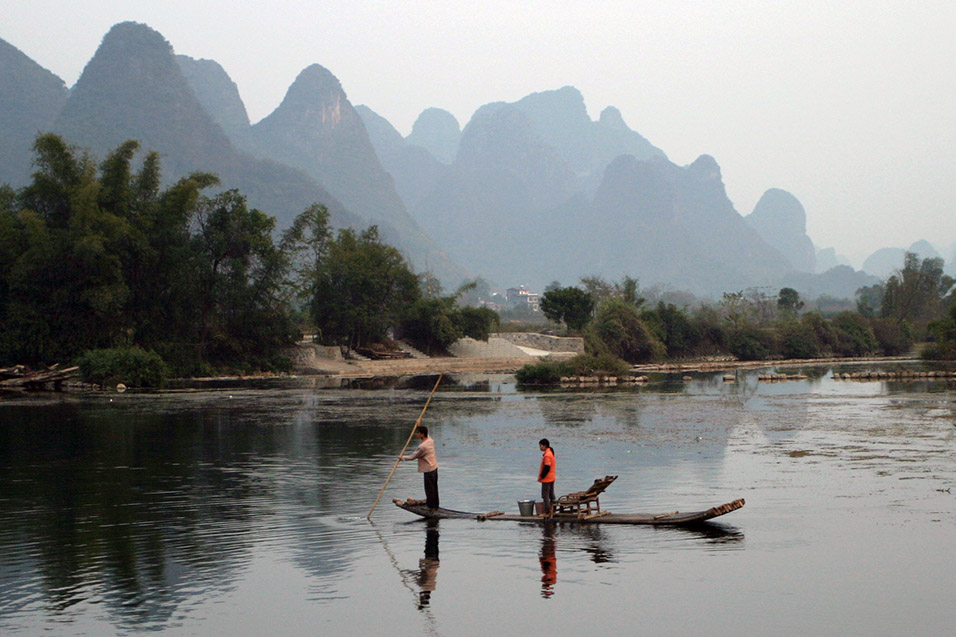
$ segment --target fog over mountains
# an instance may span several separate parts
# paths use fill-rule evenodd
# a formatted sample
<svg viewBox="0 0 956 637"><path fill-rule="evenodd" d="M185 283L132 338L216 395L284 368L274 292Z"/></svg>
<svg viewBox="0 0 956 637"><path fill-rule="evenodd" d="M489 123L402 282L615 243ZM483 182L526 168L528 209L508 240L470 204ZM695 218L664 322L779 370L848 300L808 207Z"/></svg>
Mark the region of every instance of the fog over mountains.
<svg viewBox="0 0 956 637"><path fill-rule="evenodd" d="M72 89L10 45L0 40L0 182L22 187L29 179L32 141L37 132L51 130L100 158L128 138L161 153L167 182L199 169L220 174L224 188L239 188L255 206L277 217L281 228L313 202L326 204L337 227L378 224L386 240L402 249L418 270L431 270L450 288L468 277L481 276L500 288L524 283L539 290L554 279L571 286L582 276L637 277L643 287L656 284L710 296L751 287L792 285L805 294L851 297L856 289L902 265L902 250L876 259L866 273L853 271L833 248L818 252L806 232L806 213L795 195L770 187L750 215L742 216L728 199L717 160L707 155L681 167L626 123L617 108L609 107L591 121L582 94L572 86L532 94L513 103L496 102L480 107L463 127L448 111L426 108L405 138L370 106L353 106L336 76L317 63L303 69L276 110L252 125L235 84L217 62L176 54L164 37L144 24L122 23L112 28Z"/></svg>

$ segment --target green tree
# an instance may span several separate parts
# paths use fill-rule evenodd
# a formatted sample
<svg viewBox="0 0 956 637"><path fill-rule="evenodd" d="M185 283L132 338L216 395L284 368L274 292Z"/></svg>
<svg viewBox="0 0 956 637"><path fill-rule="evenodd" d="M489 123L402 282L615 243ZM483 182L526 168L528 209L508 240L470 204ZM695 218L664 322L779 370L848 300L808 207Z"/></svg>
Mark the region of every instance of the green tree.
<svg viewBox="0 0 956 637"><path fill-rule="evenodd" d="M644 304L645 300L639 293L638 280L626 275L621 281L609 282L602 277L595 275L582 277L580 281L583 288L591 296L596 306L611 298L619 298L639 308Z"/></svg>
<svg viewBox="0 0 956 637"><path fill-rule="evenodd" d="M740 330L754 320L756 316L756 311L752 305L745 296L743 291L732 293L723 293L722 298L719 304L722 310L723 317L730 325L733 330Z"/></svg>
<svg viewBox="0 0 956 637"><path fill-rule="evenodd" d="M66 361L85 351L137 348L158 352L180 373L194 369L203 358L217 363L271 365L280 347L292 341L285 287L289 262L272 243L273 220L260 211L248 210L240 194L231 191L209 199L200 193L219 181L208 173L194 173L162 191L159 155L147 152L138 171L133 165L139 146L134 140L122 143L98 165L57 136L44 134L36 137L33 181L14 195L6 188L0 195L0 359L17 362Z"/></svg>
<svg viewBox="0 0 956 637"><path fill-rule="evenodd" d="M458 301L479 284L474 281L461 286L454 294L442 297L424 295L414 303L407 318L402 322L397 332L400 337L409 339L417 347L430 354L439 353L445 350L458 339L466 336L487 342L492 328L498 324L499 320L497 313L486 307L458 306Z"/></svg>
<svg viewBox="0 0 956 637"><path fill-rule="evenodd" d="M786 322L780 329L781 341L781 352L784 358L791 359L809 359L819 357L821 352L820 343L812 326L802 321L798 322Z"/></svg>
<svg viewBox="0 0 956 637"><path fill-rule="evenodd" d="M942 315L942 300L954 285L954 279L943 273L943 260L939 258L920 259L917 254L906 252L903 268L890 276L885 285L880 315L885 318L893 318L899 323L906 321L925 325L929 321Z"/></svg>
<svg viewBox="0 0 956 637"><path fill-rule="evenodd" d="M731 331L727 338L727 349L740 360L765 360L770 358L776 348L772 332L753 325L744 325L743 327Z"/></svg>
<svg viewBox="0 0 956 637"><path fill-rule="evenodd" d="M804 303L800 298L799 294L794 288L784 287L778 292L777 306L780 311L787 315L794 316L804 307Z"/></svg>
<svg viewBox="0 0 956 637"><path fill-rule="evenodd" d="M611 298L600 305L588 331L588 342L592 352L599 354L609 353L630 363L643 362L662 358L666 352L666 348L644 324L636 307L620 298Z"/></svg>
<svg viewBox="0 0 956 637"><path fill-rule="evenodd" d="M576 287L564 287L545 292L541 299L540 307L545 316L552 321L565 324L568 332L582 330L590 318L594 308L594 302L590 294Z"/></svg>
<svg viewBox="0 0 956 637"><path fill-rule="evenodd" d="M243 196L234 189L209 198L202 197L194 214L193 253L199 326L198 343L199 351L204 360L215 362L234 361L253 361L263 364L281 347L293 343L296 336L283 288L289 268L288 256L272 241L275 219L256 209L249 209Z"/></svg>
<svg viewBox="0 0 956 637"><path fill-rule="evenodd" d="M945 317L930 322L929 329L935 338L935 343L921 354L923 358L934 360L956 360L956 305L952 305L949 309Z"/></svg>
<svg viewBox="0 0 956 637"><path fill-rule="evenodd" d="M419 281L397 249L382 242L376 225L357 233L352 229L341 229L334 239L329 240L325 257L318 266L311 305L312 317L327 341L346 345L353 348L383 338L389 329L399 324L420 297Z"/></svg>
<svg viewBox="0 0 956 637"><path fill-rule="evenodd" d="M687 356L703 337L701 330L690 319L686 311L671 303L665 303L659 300L656 309L643 311L640 316L644 322L665 345L669 357Z"/></svg>
<svg viewBox="0 0 956 637"><path fill-rule="evenodd" d="M856 292L856 308L858 313L865 317L872 317L876 316L880 313L885 287L883 283L878 283L871 286L866 286L859 288Z"/></svg>
<svg viewBox="0 0 956 637"><path fill-rule="evenodd" d="M859 357L877 354L879 350L879 344L871 326L866 318L855 312L841 312L832 319L832 323L837 335L837 344L834 352L843 356L852 356Z"/></svg>

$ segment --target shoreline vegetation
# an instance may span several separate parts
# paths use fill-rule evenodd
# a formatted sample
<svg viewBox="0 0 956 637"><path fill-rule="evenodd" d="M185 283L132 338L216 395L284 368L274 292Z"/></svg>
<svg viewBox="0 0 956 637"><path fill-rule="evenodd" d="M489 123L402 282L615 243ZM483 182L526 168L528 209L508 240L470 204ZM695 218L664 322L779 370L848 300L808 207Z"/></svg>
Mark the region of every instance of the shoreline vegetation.
<svg viewBox="0 0 956 637"><path fill-rule="evenodd" d="M443 373L514 373L520 385L545 385L619 378L632 383L636 374L735 369L909 355L918 342L922 359L956 359L956 280L943 272L943 259L906 254L902 268L880 284L857 290L855 309L807 305L794 288L783 287L775 297L756 287L725 293L718 301L642 290L636 277L611 282L596 274L581 277L579 285L548 284L537 304L496 295L482 278L464 282L450 294L432 272L417 272L398 249L386 242L375 224L364 229L336 226L328 209L317 203L306 208L283 230L269 213L251 207L237 190L213 191L221 186L218 176L199 171L163 187L159 155L151 150L138 163L139 142L128 139L100 162L55 134L41 134L36 137L33 182L18 190L0 184L0 366L13 366L8 378L0 368L0 387L46 389L74 381L44 364L51 361L76 368L86 386L162 387L169 379L281 377L304 371L347 378L410 376ZM478 353L465 341L488 342L504 322L511 337L522 331L525 341ZM572 352L547 341L559 330L577 342ZM303 353L307 333L316 352Z"/></svg>
<svg viewBox="0 0 956 637"><path fill-rule="evenodd" d="M409 378L418 376L449 375L516 375L524 367L542 361L537 356L481 358L432 357L423 359L361 360L344 360L324 359L317 365L302 367L284 373L268 372L234 375L219 375L169 379L168 386L202 387L222 383L250 383L302 379L348 380ZM642 384L648 382L647 374L670 375L679 374L733 372L740 370L779 369L836 365L850 365L862 368L868 365L900 364L908 367L892 372L864 370L851 374L843 373L842 379L867 380L925 377L929 373L913 370L911 366L948 362L924 360L915 354L903 356L836 357L805 359L785 359L756 361L736 360L729 357L710 357L633 365L608 384ZM58 377L55 390L127 391L126 384L102 385L77 380L74 373L73 378ZM598 375L591 378L565 379L558 383L524 383L529 386L566 385L585 385L598 383ZM0 383L0 390L45 389L44 383ZM777 371L771 375L761 376L761 380L795 380L804 377Z"/></svg>

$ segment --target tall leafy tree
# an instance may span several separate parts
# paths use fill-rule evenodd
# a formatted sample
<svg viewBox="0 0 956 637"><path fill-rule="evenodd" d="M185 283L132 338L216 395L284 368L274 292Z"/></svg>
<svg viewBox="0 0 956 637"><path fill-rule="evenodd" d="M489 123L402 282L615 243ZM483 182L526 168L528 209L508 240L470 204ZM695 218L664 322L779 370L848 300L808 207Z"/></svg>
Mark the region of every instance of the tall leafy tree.
<svg viewBox="0 0 956 637"><path fill-rule="evenodd" d="M643 322L636 307L620 298L611 298L602 303L589 327L589 345L596 354L609 353L630 363L645 362L663 357L666 351L665 347Z"/></svg>
<svg viewBox="0 0 956 637"><path fill-rule="evenodd" d="M182 373L204 358L219 364L253 360L254 364L271 359L280 346L293 341L284 289L289 260L272 241L273 219L259 211L247 209L243 196L231 191L210 199L201 192L219 182L211 173L193 173L161 192L160 162L157 153L147 153L137 171L133 165L139 146L134 140L121 144L97 166L88 155L77 151L55 134L36 137L33 182L16 193L0 188L0 347L0 359L11 362L66 361L85 349L138 346L162 352Z"/></svg>
<svg viewBox="0 0 956 637"><path fill-rule="evenodd" d="M784 287L779 290L777 301L777 308L787 316L795 316L804 306L804 302L800 299L800 295L795 289L788 287Z"/></svg>
<svg viewBox="0 0 956 637"><path fill-rule="evenodd" d="M655 310L647 310L641 313L641 319L665 345L669 357L683 356L689 354L691 350L702 338L701 330L691 321L685 310L677 307L673 304L659 301Z"/></svg>
<svg viewBox="0 0 956 637"><path fill-rule="evenodd" d="M234 189L209 198L201 199L194 217L193 237L199 334L198 343L201 354L215 360L262 356L269 349L290 343L293 338L293 332L281 288L288 268L287 258L273 242L272 235L275 219L256 209L249 209L243 196Z"/></svg>
<svg viewBox="0 0 956 637"><path fill-rule="evenodd" d="M418 347L429 353L437 353L444 350L461 337L469 337L479 340L487 341L493 327L498 325L499 319L498 314L489 308L481 307L460 306L458 301L479 285L479 281L472 281L462 286L453 294L445 296L430 296L426 293L414 303L407 318L401 323L399 331L400 336L409 339Z"/></svg>
<svg viewBox="0 0 956 637"><path fill-rule="evenodd" d="M889 277L885 284L881 308L881 316L894 319L899 323L906 321L917 323L925 323L943 314L942 300L954 285L954 279L943 273L943 260L939 258L920 259L918 255L907 252L904 259L904 266Z"/></svg>
<svg viewBox="0 0 956 637"><path fill-rule="evenodd" d="M594 300L588 292L575 287L565 287L547 291L542 296L540 303L541 310L548 319L558 323L564 323L568 332L582 330L590 319L594 308Z"/></svg>
<svg viewBox="0 0 956 637"><path fill-rule="evenodd" d="M399 251L381 240L376 225L360 232L348 228L339 230L335 238L328 241L326 255L316 269L311 308L313 319L327 341L343 344L353 348L382 338L405 317L420 296L419 281Z"/></svg>

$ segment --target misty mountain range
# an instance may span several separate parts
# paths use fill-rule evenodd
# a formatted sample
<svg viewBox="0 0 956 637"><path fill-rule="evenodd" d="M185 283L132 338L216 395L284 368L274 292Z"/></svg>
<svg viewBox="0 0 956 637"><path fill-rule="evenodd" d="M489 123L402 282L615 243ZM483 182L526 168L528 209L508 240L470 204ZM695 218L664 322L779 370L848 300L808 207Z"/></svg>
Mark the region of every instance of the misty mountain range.
<svg viewBox="0 0 956 637"><path fill-rule="evenodd" d="M687 166L679 166L626 123L617 108L607 107L596 121L589 119L582 94L573 87L535 93L513 103L495 102L479 108L463 128L451 114L438 108L425 109L406 138L370 107L352 105L332 72L315 63L301 72L278 107L267 117L252 125L235 84L217 62L177 55L162 35L143 24L119 23L109 31L73 88L0 39L0 182L22 187L29 180L32 141L38 131L53 131L99 158L129 138L161 154L166 182L200 169L219 174L223 188L239 188L254 206L277 217L280 228L315 201L328 206L335 227L379 225L384 239L401 249L418 271L429 270L452 288L468 277L481 276L500 288L524 283L539 290L554 279L571 286L582 276L599 275L615 281L628 274L645 286L657 284L710 297L751 287L791 285L810 298L823 293L844 298L902 265L902 251L876 252L857 273L832 248L819 253L806 233L806 214L796 196L771 187L748 216L740 215L726 195L718 162L705 154ZM921 256L935 256L928 245L919 247Z"/></svg>

